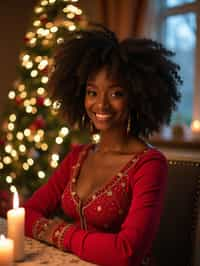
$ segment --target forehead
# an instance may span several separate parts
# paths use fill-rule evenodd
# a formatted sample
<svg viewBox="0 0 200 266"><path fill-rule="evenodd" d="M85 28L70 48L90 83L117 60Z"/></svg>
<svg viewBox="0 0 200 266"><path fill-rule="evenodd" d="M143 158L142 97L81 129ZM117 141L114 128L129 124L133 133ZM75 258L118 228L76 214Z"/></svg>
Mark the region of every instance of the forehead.
<svg viewBox="0 0 200 266"><path fill-rule="evenodd" d="M99 70L94 73L91 74L88 78L88 82L99 83L119 83L118 79L114 76L115 75L111 73L105 68L103 68Z"/></svg>

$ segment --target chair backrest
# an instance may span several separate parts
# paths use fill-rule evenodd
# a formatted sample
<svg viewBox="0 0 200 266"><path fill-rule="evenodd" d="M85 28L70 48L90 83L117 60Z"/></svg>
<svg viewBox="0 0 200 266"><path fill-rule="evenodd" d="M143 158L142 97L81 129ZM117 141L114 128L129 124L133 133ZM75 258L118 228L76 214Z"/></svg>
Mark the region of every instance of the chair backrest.
<svg viewBox="0 0 200 266"><path fill-rule="evenodd" d="M153 255L158 266L200 266L200 244L200 226L199 215L200 209L199 205L200 179L200 162L182 161L173 161L169 161L169 172L163 212L161 219L160 227L155 241L153 247Z"/></svg>

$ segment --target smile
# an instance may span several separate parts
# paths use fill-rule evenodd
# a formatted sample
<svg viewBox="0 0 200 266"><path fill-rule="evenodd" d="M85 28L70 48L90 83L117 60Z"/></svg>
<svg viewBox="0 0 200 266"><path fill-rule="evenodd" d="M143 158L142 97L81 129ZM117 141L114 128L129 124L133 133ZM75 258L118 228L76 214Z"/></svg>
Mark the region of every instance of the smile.
<svg viewBox="0 0 200 266"><path fill-rule="evenodd" d="M101 114L95 113L96 118L99 120L106 120L108 119L113 115L109 114Z"/></svg>

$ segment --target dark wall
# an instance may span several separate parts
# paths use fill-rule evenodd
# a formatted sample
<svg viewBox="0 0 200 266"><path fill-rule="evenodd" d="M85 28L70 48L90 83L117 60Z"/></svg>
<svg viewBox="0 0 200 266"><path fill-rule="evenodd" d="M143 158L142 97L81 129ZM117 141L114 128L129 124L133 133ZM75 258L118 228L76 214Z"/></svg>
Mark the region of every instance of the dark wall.
<svg viewBox="0 0 200 266"><path fill-rule="evenodd" d="M38 1L36 0L0 0L0 25L1 29L0 34L0 120L2 119L1 115L2 111L6 106L7 99L7 95L10 88L12 88L13 81L17 78L16 67L18 63L18 59L20 50L23 45L24 36L28 29L32 16L33 12L33 8ZM87 17L93 21L99 21L100 17L98 10L100 1L98 0L93 1L89 0L80 0L80 5Z"/></svg>
<svg viewBox="0 0 200 266"><path fill-rule="evenodd" d="M18 58L20 49L23 43L23 38L25 33L27 29L27 26L30 20L30 15L34 6L35 0L7 0L3 1L0 1L0 25L1 29L0 34L0 115L1 117L1 112L6 103L8 90L12 87L12 84L16 77L16 66L18 62Z"/></svg>

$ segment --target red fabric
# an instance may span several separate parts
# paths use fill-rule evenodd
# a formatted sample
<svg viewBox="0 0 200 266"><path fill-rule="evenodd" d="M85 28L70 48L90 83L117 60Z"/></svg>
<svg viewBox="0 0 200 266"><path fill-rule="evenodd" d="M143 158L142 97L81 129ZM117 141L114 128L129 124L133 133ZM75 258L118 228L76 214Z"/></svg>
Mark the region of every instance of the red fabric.
<svg viewBox="0 0 200 266"><path fill-rule="evenodd" d="M91 146L86 146L82 145L73 149L73 151L67 156L53 175L45 185L35 192L31 199L25 204L26 212L26 222L25 227L27 236L32 236L32 229L38 218L52 214L57 206L61 204L65 213L76 221L66 232L64 238L64 245L67 251L70 251L83 259L99 265L134 266L139 266L146 255L149 251L158 228L162 206L167 173L167 165L165 157L158 151L154 148L150 148L145 152L133 157L121 171L109 180L107 184L91 195L85 203L81 203L80 199L76 193L76 181L82 164L87 155L87 151ZM85 219L80 219L81 214Z"/></svg>

